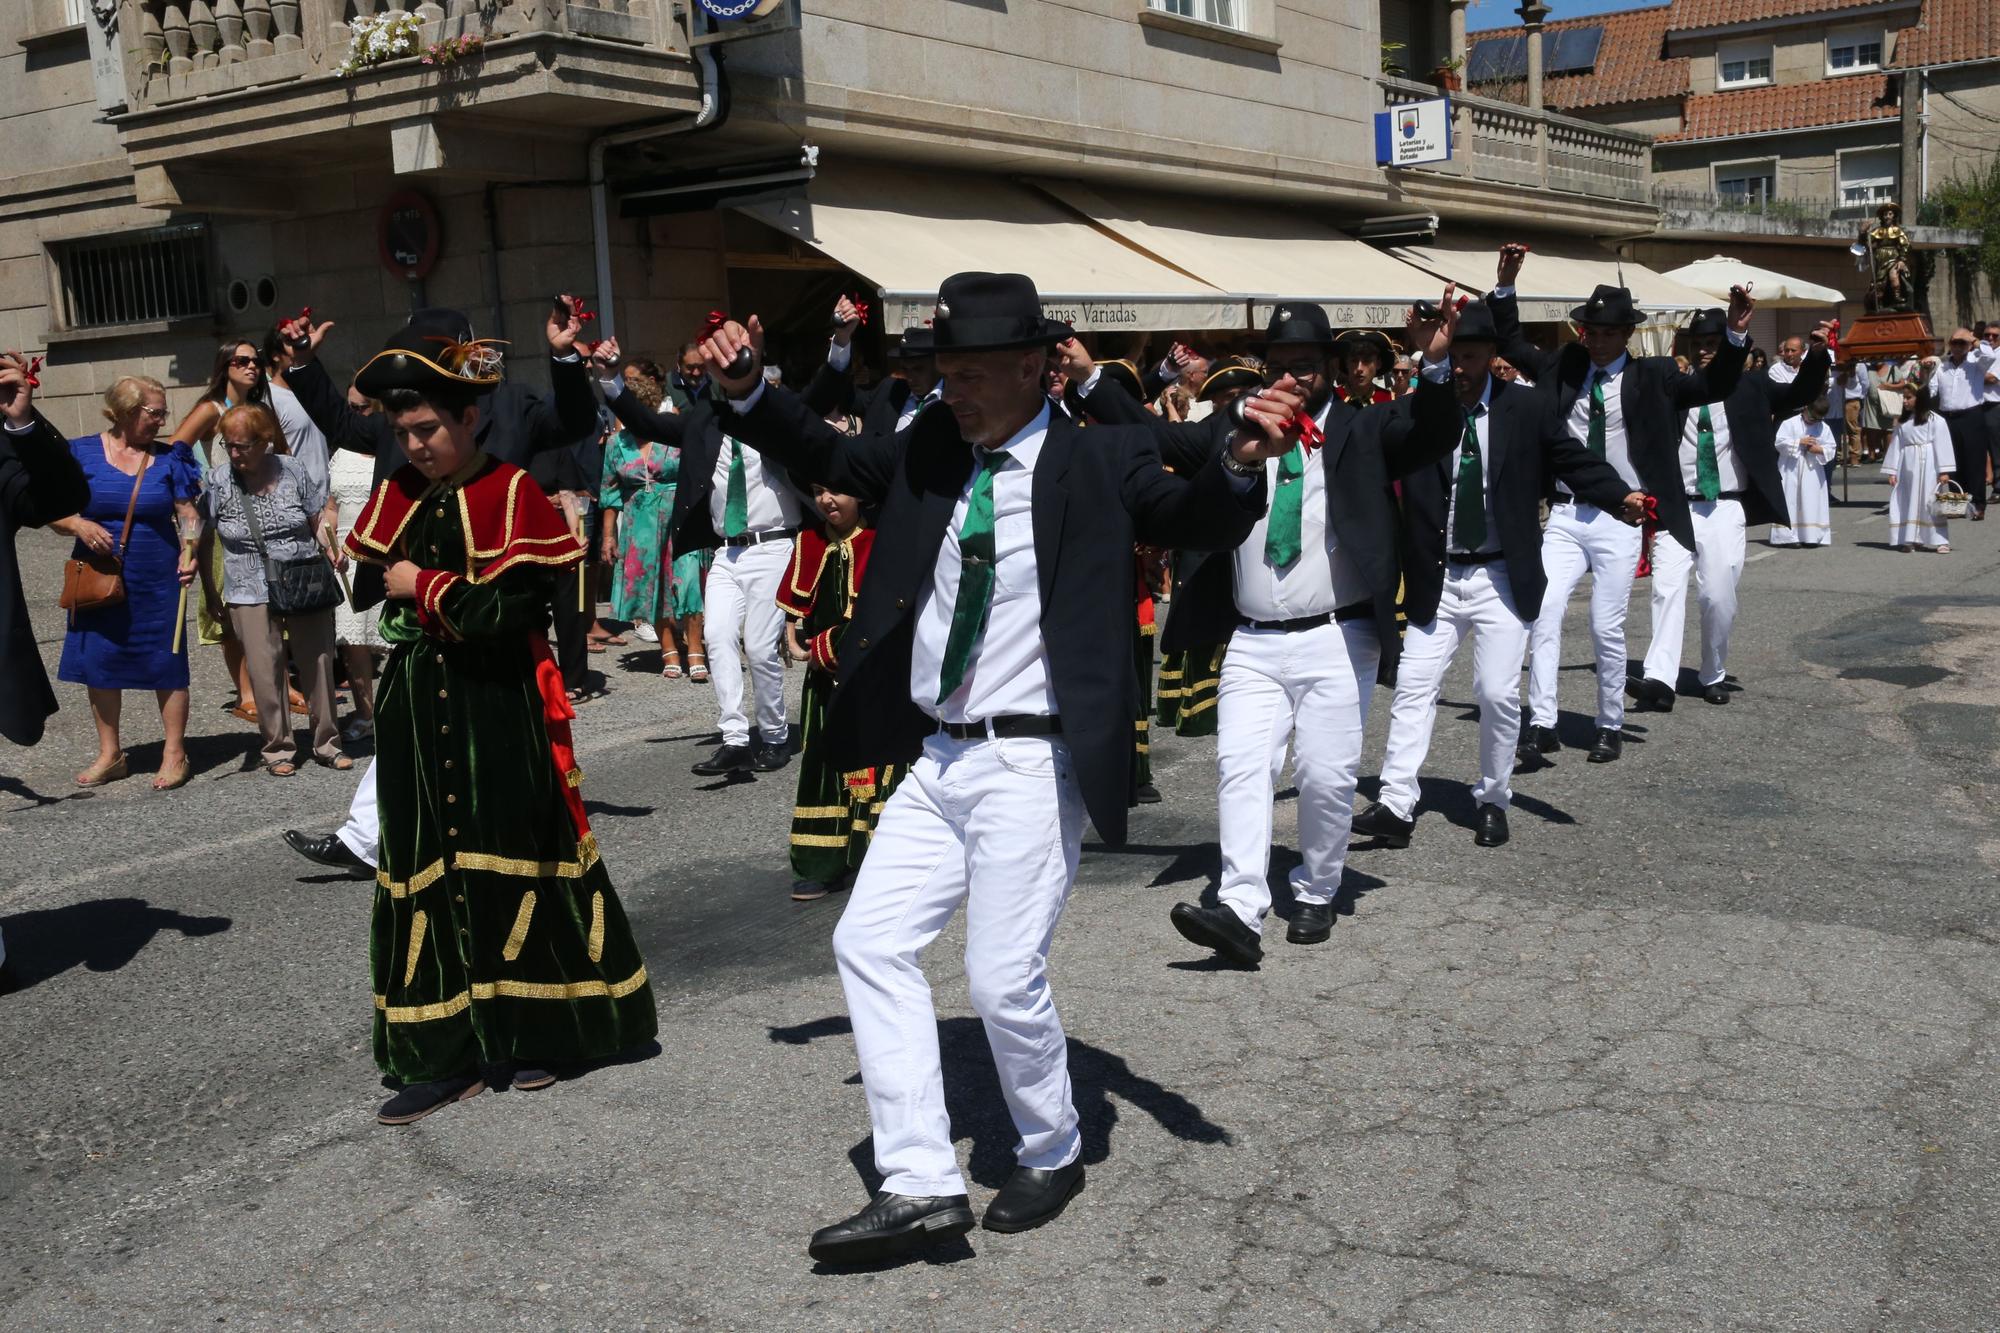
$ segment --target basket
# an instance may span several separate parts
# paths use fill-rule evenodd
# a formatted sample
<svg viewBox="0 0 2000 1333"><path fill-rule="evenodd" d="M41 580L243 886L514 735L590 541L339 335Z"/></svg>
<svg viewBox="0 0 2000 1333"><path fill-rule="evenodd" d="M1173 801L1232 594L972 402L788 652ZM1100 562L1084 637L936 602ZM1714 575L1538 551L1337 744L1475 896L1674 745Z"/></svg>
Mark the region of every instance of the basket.
<svg viewBox="0 0 2000 1333"><path fill-rule="evenodd" d="M1931 504L1933 517L1940 520L1963 519L1968 513L1970 505L1970 496L1951 479L1940 480Z"/></svg>

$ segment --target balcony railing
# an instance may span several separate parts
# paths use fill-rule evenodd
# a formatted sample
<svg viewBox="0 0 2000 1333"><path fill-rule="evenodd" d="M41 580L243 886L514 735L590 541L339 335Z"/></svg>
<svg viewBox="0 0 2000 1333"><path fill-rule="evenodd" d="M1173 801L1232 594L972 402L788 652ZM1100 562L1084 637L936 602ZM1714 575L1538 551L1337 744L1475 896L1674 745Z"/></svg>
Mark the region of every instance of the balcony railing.
<svg viewBox="0 0 2000 1333"><path fill-rule="evenodd" d="M670 0L380 0L123 0L121 21L129 106L140 109L295 79L334 75L349 56L352 18L407 14L419 19L421 45L469 35L488 41L541 34L574 35L681 53L688 49L681 14Z"/></svg>
<svg viewBox="0 0 2000 1333"><path fill-rule="evenodd" d="M1456 113L1453 160L1414 168L1486 181L1636 204L1647 202L1652 139L1648 136L1462 93L1452 93ZM1387 107L1440 97L1437 88L1385 77L1380 82Z"/></svg>

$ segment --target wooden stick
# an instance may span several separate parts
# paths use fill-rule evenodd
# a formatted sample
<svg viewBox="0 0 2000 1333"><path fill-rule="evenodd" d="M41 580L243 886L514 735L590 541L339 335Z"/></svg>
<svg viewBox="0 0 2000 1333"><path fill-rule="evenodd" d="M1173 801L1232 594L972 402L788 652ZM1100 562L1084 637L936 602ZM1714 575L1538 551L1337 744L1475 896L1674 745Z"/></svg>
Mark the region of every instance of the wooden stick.
<svg viewBox="0 0 2000 1333"><path fill-rule="evenodd" d="M176 656L182 651L190 585L185 583L180 586L178 606L171 651ZM183 557L189 556L196 543L184 537L182 545Z"/></svg>

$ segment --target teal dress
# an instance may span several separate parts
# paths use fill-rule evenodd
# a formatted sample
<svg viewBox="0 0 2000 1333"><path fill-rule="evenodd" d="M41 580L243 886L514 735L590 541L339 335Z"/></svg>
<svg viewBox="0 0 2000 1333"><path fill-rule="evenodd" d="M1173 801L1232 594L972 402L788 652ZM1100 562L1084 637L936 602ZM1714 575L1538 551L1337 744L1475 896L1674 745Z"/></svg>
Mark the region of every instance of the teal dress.
<svg viewBox="0 0 2000 1333"><path fill-rule="evenodd" d="M600 500L603 509L620 513L619 542L611 600L613 618L630 621L680 620L703 613L702 581L708 553L698 551L674 558L669 527L676 492L680 450L655 442L641 442L621 428L606 448Z"/></svg>

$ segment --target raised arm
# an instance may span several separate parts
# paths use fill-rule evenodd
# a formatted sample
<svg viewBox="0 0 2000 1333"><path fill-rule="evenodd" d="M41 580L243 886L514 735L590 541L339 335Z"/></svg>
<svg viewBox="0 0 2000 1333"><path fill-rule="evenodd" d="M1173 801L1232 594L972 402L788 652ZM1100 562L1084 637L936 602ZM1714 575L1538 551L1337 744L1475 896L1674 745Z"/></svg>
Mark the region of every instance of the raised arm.
<svg viewBox="0 0 2000 1333"><path fill-rule="evenodd" d="M759 385L747 399L717 408L725 432L753 447L800 479L876 504L886 496L909 438L920 428L917 422L901 433L849 437L838 430L795 395L779 386Z"/></svg>
<svg viewBox="0 0 2000 1333"><path fill-rule="evenodd" d="M32 405L32 388L25 358L18 353L0 355L0 471L0 509L12 526L22 528L40 527L78 513L89 501L88 481L63 436Z"/></svg>
<svg viewBox="0 0 2000 1333"><path fill-rule="evenodd" d="M1493 318L1501 355L1535 382L1536 386L1553 385L1559 353L1545 351L1526 338L1519 316L1517 294L1510 289L1503 292L1496 290L1487 295L1486 305Z"/></svg>
<svg viewBox="0 0 2000 1333"><path fill-rule="evenodd" d="M1802 362L1797 375L1791 385L1777 385L1766 378L1765 385L1772 415L1780 420L1793 416L1822 396L1826 390L1832 362L1824 340L1831 324L1823 322L1813 336L1813 346Z"/></svg>

